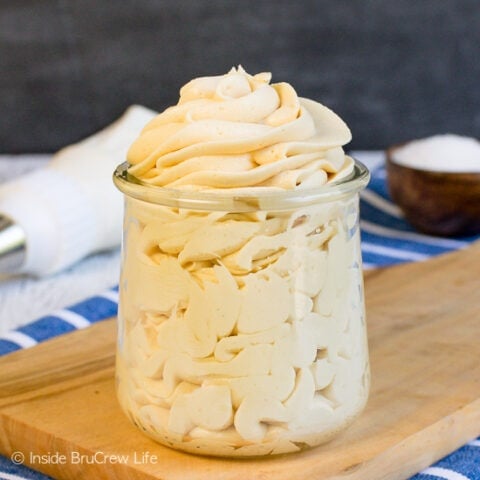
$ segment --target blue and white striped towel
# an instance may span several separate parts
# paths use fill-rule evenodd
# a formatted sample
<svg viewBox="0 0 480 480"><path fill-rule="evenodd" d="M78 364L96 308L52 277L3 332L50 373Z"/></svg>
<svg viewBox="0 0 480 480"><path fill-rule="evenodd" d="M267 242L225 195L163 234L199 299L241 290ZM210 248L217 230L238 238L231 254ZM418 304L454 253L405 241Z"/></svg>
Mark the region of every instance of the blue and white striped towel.
<svg viewBox="0 0 480 480"><path fill-rule="evenodd" d="M416 233L405 221L398 207L392 203L387 192L385 180L385 170L383 162L378 161L374 167L371 166L372 179L368 187L361 195L361 214L362 250L365 269L397 264L412 261L423 261L433 256L468 246L471 242L478 240L480 236L458 239L449 239L432 237ZM31 346L58 335L87 327L93 323L114 316L117 310L118 298L118 290L116 287L70 307L41 318L29 324L0 336L0 355ZM414 476L411 480L432 480L436 479L457 480L480 480L480 438L469 443L424 471ZM16 465L6 458L0 456L0 480L18 480L27 479L44 480L50 478L20 465Z"/></svg>

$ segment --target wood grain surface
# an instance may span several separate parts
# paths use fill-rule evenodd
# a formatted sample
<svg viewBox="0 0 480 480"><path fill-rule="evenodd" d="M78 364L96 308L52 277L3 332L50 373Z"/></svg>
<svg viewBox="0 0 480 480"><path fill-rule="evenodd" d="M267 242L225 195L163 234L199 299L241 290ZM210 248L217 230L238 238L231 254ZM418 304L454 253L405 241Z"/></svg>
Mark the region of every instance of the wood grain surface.
<svg viewBox="0 0 480 480"><path fill-rule="evenodd" d="M61 336L30 349L17 352L0 359L0 452L7 456L18 450L25 455L25 463L56 478L73 479L254 480L286 479L331 480L403 480L480 434L480 243L470 248L424 262L377 270L366 275L367 310L372 377L371 397L364 413L346 432L328 444L300 453L259 460L234 460L197 457L165 448L144 437L122 414L117 404L114 387L115 324L113 320L104 321L88 329ZM55 453L65 456L65 462L53 463ZM49 455L50 462L41 463L40 454Z"/></svg>

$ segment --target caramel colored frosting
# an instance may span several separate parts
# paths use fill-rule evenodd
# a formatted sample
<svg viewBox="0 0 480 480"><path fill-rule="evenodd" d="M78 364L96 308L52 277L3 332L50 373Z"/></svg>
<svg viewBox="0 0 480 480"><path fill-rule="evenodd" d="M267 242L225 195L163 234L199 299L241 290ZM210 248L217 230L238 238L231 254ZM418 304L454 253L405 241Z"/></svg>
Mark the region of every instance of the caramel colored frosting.
<svg viewBox="0 0 480 480"><path fill-rule="evenodd" d="M161 442L189 452L237 457L293 452L322 443L347 426L365 405L369 383L360 258L357 195L285 210L271 208L247 212L177 208L127 197L123 265L120 286L120 340L117 361L118 396L125 411L146 433ZM182 88L178 104L152 119L129 150L130 173L155 186L195 191L232 192L287 191L324 185L352 172L353 162L341 149L350 139L350 131L338 116L318 103L298 97L294 89L286 83L270 84L270 74L249 75L239 67L222 76L195 79Z"/></svg>
<svg viewBox="0 0 480 480"><path fill-rule="evenodd" d="M196 190L255 188L287 190L320 186L350 172L354 163L344 153L342 146L351 141L351 133L345 123L332 111L319 103L298 96L293 87L287 83L270 84L271 73L250 75L239 67L223 75L194 79L181 88L179 102L154 118L146 126L128 151L129 172L145 182L162 187Z"/></svg>

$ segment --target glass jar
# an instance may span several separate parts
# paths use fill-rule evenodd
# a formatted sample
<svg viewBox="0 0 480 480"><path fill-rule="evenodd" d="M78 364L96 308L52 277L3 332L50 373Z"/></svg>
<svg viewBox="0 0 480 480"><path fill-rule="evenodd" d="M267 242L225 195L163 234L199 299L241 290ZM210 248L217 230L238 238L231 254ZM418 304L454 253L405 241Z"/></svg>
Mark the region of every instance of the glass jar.
<svg viewBox="0 0 480 480"><path fill-rule="evenodd" d="M347 427L366 405L369 387L369 375L359 230L359 191L369 182L368 170L357 161L351 176L312 190L249 194L188 192L150 186L128 175L126 163L118 167L113 179L125 196L125 214L119 314L119 328L116 372L118 397L124 412L143 432L162 444L192 453L234 457L268 455L299 451L325 442Z"/></svg>

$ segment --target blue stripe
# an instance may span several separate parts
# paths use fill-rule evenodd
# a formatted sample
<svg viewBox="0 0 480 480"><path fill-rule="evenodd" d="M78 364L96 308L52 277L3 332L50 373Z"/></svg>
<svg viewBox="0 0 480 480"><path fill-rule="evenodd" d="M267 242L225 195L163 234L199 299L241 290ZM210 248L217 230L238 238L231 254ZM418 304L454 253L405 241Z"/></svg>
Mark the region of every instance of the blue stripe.
<svg viewBox="0 0 480 480"><path fill-rule="evenodd" d="M394 258L376 253L370 252L362 252L363 262L373 265L375 267L381 267L400 264L406 261L402 259Z"/></svg>
<svg viewBox="0 0 480 480"><path fill-rule="evenodd" d="M370 242L371 243L389 247L404 251L409 251L417 253L421 253L431 255L436 255L445 253L453 250L452 248L448 248L443 246L424 244L412 240L393 238L378 235L373 233L361 231L362 240Z"/></svg>
<svg viewBox="0 0 480 480"><path fill-rule="evenodd" d="M68 322L61 319L53 315L48 315L17 329L17 331L29 336L38 342L46 340L62 334L74 331L75 327ZM113 317L117 315L118 306L116 302L101 296L94 296L76 304L66 309L78 315L79 315L87 321L93 323ZM21 347L12 341L0 338L0 356L20 349ZM118 286L111 289L113 291L118 292Z"/></svg>
<svg viewBox="0 0 480 480"><path fill-rule="evenodd" d="M445 468L451 469L473 480L480 480L480 448L466 445L439 461L435 466Z"/></svg>
<svg viewBox="0 0 480 480"><path fill-rule="evenodd" d="M437 467L449 469L463 475L470 480L480 480L480 447L465 445L451 454L445 457L433 466ZM411 480L429 480L434 479L439 480L437 476L419 473L412 477Z"/></svg>
<svg viewBox="0 0 480 480"><path fill-rule="evenodd" d="M34 322L17 329L17 331L24 333L35 339L38 342L46 340L61 334L67 333L76 330L71 324L54 316L46 316Z"/></svg>
<svg viewBox="0 0 480 480"><path fill-rule="evenodd" d="M106 298L98 296L94 296L67 309L82 316L91 322L95 322L117 315L117 303L114 302Z"/></svg>
<svg viewBox="0 0 480 480"><path fill-rule="evenodd" d="M11 460L1 455L0 456L0 479L4 478L2 476L2 472L21 476L29 480L53 480L52 477L42 474L22 465L16 465L11 462ZM24 453L28 454L27 452Z"/></svg>
<svg viewBox="0 0 480 480"><path fill-rule="evenodd" d="M0 356L9 353L16 351L21 349L21 347L17 344L11 341L3 339L0 338Z"/></svg>
<svg viewBox="0 0 480 480"><path fill-rule="evenodd" d="M385 179L381 177L386 174L385 169L383 168L378 168L371 172L371 179L368 188L374 191L385 199L391 201L390 194L389 196L388 187Z"/></svg>
<svg viewBox="0 0 480 480"><path fill-rule="evenodd" d="M400 218L394 217L379 209L375 207L366 201L362 199L360 201L360 214L361 218L383 226L400 230L407 231L414 231L404 220Z"/></svg>

